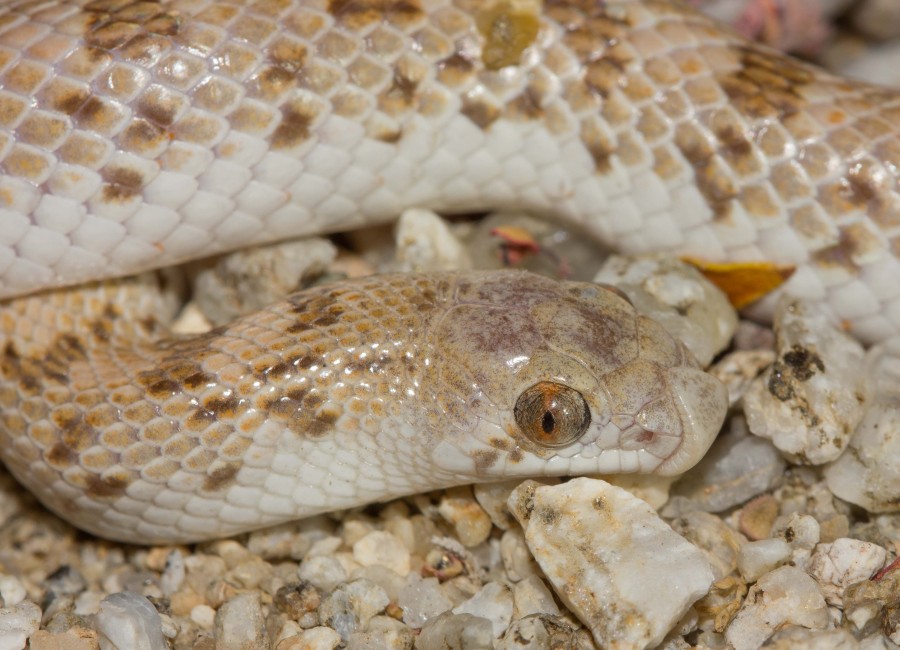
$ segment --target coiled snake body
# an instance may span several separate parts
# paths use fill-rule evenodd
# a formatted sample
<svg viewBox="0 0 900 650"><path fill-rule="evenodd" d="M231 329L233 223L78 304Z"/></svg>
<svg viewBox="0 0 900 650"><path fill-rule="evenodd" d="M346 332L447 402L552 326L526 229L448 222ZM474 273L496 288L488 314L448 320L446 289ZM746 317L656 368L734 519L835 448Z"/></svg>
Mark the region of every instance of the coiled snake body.
<svg viewBox="0 0 900 650"><path fill-rule="evenodd" d="M6 2L0 13L0 295L8 298L68 284L117 276L252 244L386 220L411 204L448 211L521 206L564 218L625 251L672 250L712 260L762 260L796 268L786 290L800 292L865 341L900 331L898 168L900 164L900 101L893 91L836 78L741 40L678 3L667 0L545 0L542 6L522 0L171 0L66 2ZM50 507L89 531L128 541L182 541L219 536L315 512L481 478L602 471L684 471L706 450L724 414L723 388L698 371L684 349L619 298L601 289L502 273L455 276L389 277L312 291L197 339L155 342L157 302L142 280L11 299L0 308L0 454L11 471Z"/></svg>

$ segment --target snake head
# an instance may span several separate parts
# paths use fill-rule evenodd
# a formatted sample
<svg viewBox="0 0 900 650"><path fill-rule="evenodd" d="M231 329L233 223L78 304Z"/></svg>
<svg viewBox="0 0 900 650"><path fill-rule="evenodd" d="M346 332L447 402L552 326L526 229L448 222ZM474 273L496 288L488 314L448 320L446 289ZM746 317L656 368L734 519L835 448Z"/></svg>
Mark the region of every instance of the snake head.
<svg viewBox="0 0 900 650"><path fill-rule="evenodd" d="M703 457L721 427L728 405L726 389L719 381L699 368L691 353L652 319L638 313L624 296L596 284L554 281L523 272L463 275L448 295L449 308L432 327L431 338L436 360L421 379L439 410L443 433L434 451L433 462L444 470L480 480L518 476L640 472L670 475L685 472Z"/></svg>

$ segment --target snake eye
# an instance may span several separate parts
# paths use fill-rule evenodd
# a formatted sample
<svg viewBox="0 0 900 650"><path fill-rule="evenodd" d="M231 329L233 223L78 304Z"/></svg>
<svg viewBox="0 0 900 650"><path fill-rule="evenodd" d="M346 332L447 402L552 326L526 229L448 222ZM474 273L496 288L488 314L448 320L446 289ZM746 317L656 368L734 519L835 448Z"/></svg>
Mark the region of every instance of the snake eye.
<svg viewBox="0 0 900 650"><path fill-rule="evenodd" d="M591 421L590 410L586 401L579 392L565 385L549 382L540 382L525 390L519 397L514 408L514 417L520 429L530 440L544 447L558 447L566 445L581 437L587 429Z"/></svg>

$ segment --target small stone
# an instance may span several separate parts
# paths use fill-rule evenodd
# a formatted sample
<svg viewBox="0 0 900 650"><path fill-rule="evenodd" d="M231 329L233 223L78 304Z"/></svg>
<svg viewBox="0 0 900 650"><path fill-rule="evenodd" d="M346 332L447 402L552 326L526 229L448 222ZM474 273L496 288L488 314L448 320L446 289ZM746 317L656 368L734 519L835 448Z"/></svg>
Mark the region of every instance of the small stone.
<svg viewBox="0 0 900 650"><path fill-rule="evenodd" d="M59 595L76 595L83 591L86 587L86 583L85 579L80 572L69 565L65 564L49 575L44 581L43 585L45 589Z"/></svg>
<svg viewBox="0 0 900 650"><path fill-rule="evenodd" d="M504 568L509 579L514 582L521 580L529 576L537 574L540 570L526 542L524 533L517 529L512 529L503 533L500 543L500 552Z"/></svg>
<svg viewBox="0 0 900 650"><path fill-rule="evenodd" d="M862 417L865 394L862 346L843 332L835 328L824 314L817 313L800 299L784 296L777 303L774 328L777 336L777 358L772 367L754 382L744 398L744 410L750 430L756 435L769 439L794 463L817 465L835 460L845 448Z"/></svg>
<svg viewBox="0 0 900 650"><path fill-rule="evenodd" d="M313 556L303 561L298 570L298 576L301 580L309 583L324 592L330 591L347 579L347 573L338 559L326 556Z"/></svg>
<svg viewBox="0 0 900 650"><path fill-rule="evenodd" d="M761 540L769 537L774 523L778 515L779 504L777 499L772 494L764 494L750 501L740 510L738 524L740 532L751 540Z"/></svg>
<svg viewBox="0 0 900 650"><path fill-rule="evenodd" d="M346 646L347 650L413 650L415 639L413 632L401 622L386 616L375 616L369 623L365 632L358 632L351 635Z"/></svg>
<svg viewBox="0 0 900 650"><path fill-rule="evenodd" d="M523 526L528 545L561 600L590 628L598 645L643 648L658 645L695 601L707 593L715 578L703 553L678 535L644 502L625 491L598 480L578 478L557 486L544 486L528 480L510 496L510 509ZM661 585L666 584L667 598L646 598Z"/></svg>
<svg viewBox="0 0 900 650"><path fill-rule="evenodd" d="M766 349L753 349L751 350L737 350L727 354L709 369L710 373L721 381L727 387L729 398L729 404L733 406L745 395L755 379L761 375L776 359L774 351Z"/></svg>
<svg viewBox="0 0 900 650"><path fill-rule="evenodd" d="M494 638L492 625L489 620L469 614L453 614L448 612L430 621L424 626L416 640L415 646L417 650L484 650L493 648Z"/></svg>
<svg viewBox="0 0 900 650"><path fill-rule="evenodd" d="M559 615L560 611L550 591L542 579L536 575L532 575L515 584L513 591L513 598L514 606L513 619L521 619L534 614L555 616Z"/></svg>
<svg viewBox="0 0 900 650"><path fill-rule="evenodd" d="M348 583L340 585L323 599L318 611L321 622L335 629L345 642L355 632L363 630L371 618L385 609L391 601L382 588L367 579L359 579Z"/></svg>
<svg viewBox="0 0 900 650"><path fill-rule="evenodd" d="M403 613L403 621L412 628L423 628L427 622L434 619L451 608L453 604L441 590L439 582L436 578L422 578L414 574L409 574L406 585L401 591L398 598L398 603Z"/></svg>
<svg viewBox="0 0 900 650"><path fill-rule="evenodd" d="M438 508L439 514L453 526L459 540L465 547L473 547L485 541L491 532L492 522L488 515L473 497L471 489L467 485L459 488L453 488L447 491L440 501Z"/></svg>
<svg viewBox="0 0 900 650"><path fill-rule="evenodd" d="M737 567L737 559L740 548L746 543L746 539L717 516L701 511L692 511L669 522L673 530L703 551L716 579L720 580L733 572Z"/></svg>
<svg viewBox="0 0 900 650"><path fill-rule="evenodd" d="M718 437L702 460L672 487L672 500L662 510L663 516L675 516L680 513L695 510L710 512L720 512L732 508L776 487L782 482L786 463L770 442L747 434L742 418L731 418L728 423L728 431Z"/></svg>
<svg viewBox="0 0 900 650"><path fill-rule="evenodd" d="M297 290L325 271L336 256L336 248L329 240L322 238L300 239L242 250L221 257L211 266L201 269L196 276L194 294L196 303L212 324L219 325L229 322L240 315L254 311L283 298L290 293Z"/></svg>
<svg viewBox="0 0 900 650"><path fill-rule="evenodd" d="M498 637L507 629L512 618L513 610L513 600L512 593L508 586L495 582L489 582L480 589L475 595L452 610L454 614L461 614L466 613L486 618L492 622L494 636Z"/></svg>
<svg viewBox="0 0 900 650"><path fill-rule="evenodd" d="M4 607L11 607L19 604L25 600L27 593L24 586L19 579L11 575L0 575L0 604Z"/></svg>
<svg viewBox="0 0 900 650"><path fill-rule="evenodd" d="M791 556L791 546L782 539L766 539L761 541L749 542L741 547L738 557L738 568L745 581L749 583L755 582L758 578L774 569L789 560Z"/></svg>
<svg viewBox="0 0 900 650"><path fill-rule="evenodd" d="M26 647L27 639L37 631L41 622L41 609L33 602L26 600L11 607L0 608L0 650L21 650ZM144 650L136 647L135 650Z"/></svg>
<svg viewBox="0 0 900 650"><path fill-rule="evenodd" d="M727 347L737 326L738 320L736 312L725 295L695 268L670 255L646 255L629 257L614 255L609 258L594 278L594 282L610 284L625 292L639 312L650 316L678 340L683 341L704 368L717 354Z"/></svg>
<svg viewBox="0 0 900 650"><path fill-rule="evenodd" d="M315 542L325 538L332 537L335 527L334 521L325 516L317 516L298 521L251 532L246 546L250 552L267 560L289 558L295 560L302 560L310 550Z"/></svg>
<svg viewBox="0 0 900 650"><path fill-rule="evenodd" d="M423 577L436 577L441 583L464 573L467 569L466 564L462 557L458 554L445 548L437 547L428 552L425 558L425 562L421 570Z"/></svg>
<svg viewBox="0 0 900 650"><path fill-rule="evenodd" d="M314 627L303 631L297 636L288 638L280 641L276 647L276 650L335 650L342 642L341 636L334 630L327 627L322 626L320 627Z"/></svg>
<svg viewBox="0 0 900 650"><path fill-rule="evenodd" d="M843 603L843 592L850 585L869 579L883 566L888 552L880 546L859 540L847 538L842 538L828 544L817 545L805 570L819 583L829 605L841 607Z"/></svg>
<svg viewBox="0 0 900 650"><path fill-rule="evenodd" d="M476 500L488 515L495 526L504 531L515 525L515 521L509 512L506 504L510 494L522 481L518 479L493 483L482 483L473 485L473 494Z"/></svg>
<svg viewBox="0 0 900 650"><path fill-rule="evenodd" d="M600 475L596 477L627 491L636 497L644 501L653 508L658 510L666 504L670 497L670 490L673 484L681 478L679 475L669 476L664 476L641 474L614 474L612 475ZM696 471L696 467L691 469L691 473Z"/></svg>
<svg viewBox="0 0 900 650"><path fill-rule="evenodd" d="M391 533L380 531L375 531L368 534L353 544L353 555L355 560L364 567L378 565L386 567L403 577L410 572L410 554L403 544Z"/></svg>
<svg viewBox="0 0 900 650"><path fill-rule="evenodd" d="M298 619L308 612L316 611L321 604L321 595L318 589L306 582L287 584L278 589L274 597L274 603L277 609L292 619Z"/></svg>
<svg viewBox="0 0 900 650"><path fill-rule="evenodd" d="M830 622L826 603L814 580L800 569L790 566L783 566L761 577L750 590L741 608L724 633L728 641L737 650L756 650L777 630L787 625L798 625L812 629L824 629Z"/></svg>
<svg viewBox="0 0 900 650"><path fill-rule="evenodd" d="M859 644L850 632L843 629L819 630L812 630L801 627L789 627L775 633L765 644L766 650L859 650Z"/></svg>
<svg viewBox="0 0 900 650"><path fill-rule="evenodd" d="M165 565L163 572L160 578L160 587L164 595L170 596L179 590L184 580L186 574L186 570L183 553L178 549L174 549L166 555Z"/></svg>
<svg viewBox="0 0 900 650"><path fill-rule="evenodd" d="M396 227L396 250L397 270L409 272L450 271L467 270L473 268L472 260L467 250L451 231L447 222L431 210L411 208L402 213Z"/></svg>
<svg viewBox="0 0 900 650"><path fill-rule="evenodd" d="M131 592L114 593L102 600L96 622L99 639L100 650L167 650L168 646L164 638L160 615L147 598L139 594Z"/></svg>
<svg viewBox="0 0 900 650"><path fill-rule="evenodd" d="M591 639L587 637L585 630L576 628L560 617L541 615L543 616L531 616L514 621L508 630L494 646L495 650L545 650L549 649L582 650L591 650L595 647Z"/></svg>
<svg viewBox="0 0 900 650"><path fill-rule="evenodd" d="M236 594L225 603L217 610L215 618L215 637L217 650L262 650L269 647L269 642L265 626L265 619L261 605L259 592L253 591Z"/></svg>
<svg viewBox="0 0 900 650"><path fill-rule="evenodd" d="M28 640L29 650L96 650L98 646L96 631L83 628L73 628L65 632L57 633L51 633L45 630L40 630L34 633Z"/></svg>
<svg viewBox="0 0 900 650"><path fill-rule="evenodd" d="M805 568L812 551L820 541L820 526L812 516L796 514L778 517L773 525L771 536L783 539L792 547L792 561L797 567Z"/></svg>
<svg viewBox="0 0 900 650"><path fill-rule="evenodd" d="M828 487L836 496L876 513L900 511L900 436L895 435L900 428L900 337L894 337L870 349L865 360L865 375L868 380L869 401L864 418L858 427L847 452L825 469L825 477Z"/></svg>
<svg viewBox="0 0 900 650"><path fill-rule="evenodd" d="M205 604L201 604L192 608L190 615L191 620L204 630L211 630L215 623L215 619L216 611L212 608Z"/></svg>

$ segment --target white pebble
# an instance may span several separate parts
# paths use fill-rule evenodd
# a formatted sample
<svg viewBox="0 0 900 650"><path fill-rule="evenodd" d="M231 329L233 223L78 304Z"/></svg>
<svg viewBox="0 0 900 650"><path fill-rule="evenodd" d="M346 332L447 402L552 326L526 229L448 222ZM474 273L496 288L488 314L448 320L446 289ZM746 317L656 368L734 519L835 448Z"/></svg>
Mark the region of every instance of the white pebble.
<svg viewBox="0 0 900 650"><path fill-rule="evenodd" d="M216 613L214 609L208 605L204 604L198 604L191 609L190 615L190 619L200 627L205 630L211 630L215 622L215 617Z"/></svg>
<svg viewBox="0 0 900 650"><path fill-rule="evenodd" d="M413 208L403 211L396 225L396 250L397 270L412 272L469 270L474 266L467 250L449 229L447 222L431 210Z"/></svg>
<svg viewBox="0 0 900 650"><path fill-rule="evenodd" d="M513 617L517 620L533 614L552 615L559 615L560 611L550 591L542 579L536 575L532 575L515 584L513 591L514 610Z"/></svg>
<svg viewBox="0 0 900 650"><path fill-rule="evenodd" d="M313 556L306 559L301 563L298 569L298 577L323 591L330 591L347 579L347 573L339 560L333 557L319 556Z"/></svg>
<svg viewBox="0 0 900 650"><path fill-rule="evenodd" d="M475 499L470 488L466 487L449 489L441 499L438 508L439 514L449 523L453 526L459 540L463 545L470 548L478 545L485 541L490 534L492 527L492 520Z"/></svg>
<svg viewBox="0 0 900 650"><path fill-rule="evenodd" d="M614 256L608 258L594 278L594 282L612 284L626 293L638 311L653 318L678 340L683 341L704 368L710 363L714 356L728 345L738 325L737 315L724 293L703 277L697 269L670 255Z"/></svg>
<svg viewBox="0 0 900 650"><path fill-rule="evenodd" d="M791 566L783 566L761 577L750 590L740 610L725 631L726 638L735 650L756 650L777 630L787 625L798 625L812 629L824 629L830 622L826 603L815 581L802 570Z"/></svg>
<svg viewBox="0 0 900 650"><path fill-rule="evenodd" d="M453 614L448 612L427 624L422 630L416 642L416 650L480 650L493 648L494 641L492 624L489 620L468 614Z"/></svg>
<svg viewBox="0 0 900 650"><path fill-rule="evenodd" d="M381 531L374 531L364 536L353 544L353 558L364 567L378 565L386 567L403 577L410 572L410 554L400 540L390 533Z"/></svg>
<svg viewBox="0 0 900 650"><path fill-rule="evenodd" d="M42 610L34 603L30 601L24 601L14 606L0 608L0 650L21 650L26 647L27 639L38 630L41 620Z"/></svg>
<svg viewBox="0 0 900 650"><path fill-rule="evenodd" d="M452 610L454 614L461 614L466 613L486 618L492 622L494 637L500 636L508 627L512 618L513 608L513 597L509 587L497 582L489 582L480 589L475 595Z"/></svg>
<svg viewBox="0 0 900 650"><path fill-rule="evenodd" d="M819 544L812 555L806 568L807 572L818 582L829 604L841 607L844 589L851 585L871 578L883 565L887 556L887 551L882 547L872 543L850 538L840 538L829 544Z"/></svg>
<svg viewBox="0 0 900 650"><path fill-rule="evenodd" d="M544 486L528 480L510 496L510 509L523 526L529 547L560 598L590 629L599 646L646 648L659 644L692 604L707 593L715 577L703 553L674 532L647 504L626 491L599 480L579 478L557 486ZM665 597L648 598L648 594L657 593L661 584L666 586Z"/></svg>
<svg viewBox="0 0 900 650"><path fill-rule="evenodd" d="M403 612L403 621L413 628L421 628L430 620L434 619L451 608L453 604L440 588L439 581L435 578L422 578L412 572L407 578L406 584L399 594L398 603Z"/></svg>
<svg viewBox="0 0 900 650"><path fill-rule="evenodd" d="M27 598L27 593L23 584L15 576L9 575L0 575L0 605L8 608L19 604Z"/></svg>
<svg viewBox="0 0 900 650"><path fill-rule="evenodd" d="M214 626L217 650L253 650L257 648L263 648L268 645L265 624L265 619L261 605L259 592L254 591L237 594L225 602L216 613Z"/></svg>
<svg viewBox="0 0 900 650"><path fill-rule="evenodd" d="M824 471L828 487L836 496L862 507L871 512L900 512L900 436L895 434L900 428L900 337L896 337L870 348L865 361L865 373L868 383L869 402L864 416L846 452Z"/></svg>
<svg viewBox="0 0 900 650"><path fill-rule="evenodd" d="M333 650L341 644L342 640L340 635L334 630L328 627L320 626L305 630L297 636L285 639L276 646L276 650Z"/></svg>
<svg viewBox="0 0 900 650"><path fill-rule="evenodd" d="M749 583L754 582L761 576L769 572L790 559L791 555L791 546L781 538L775 538L746 543L741 548L738 555L738 568L743 579Z"/></svg>
<svg viewBox="0 0 900 650"><path fill-rule="evenodd" d="M818 313L802 300L785 295L777 304L774 323L777 339L777 359L770 369L753 383L744 398L744 410L750 430L756 435L772 440L776 447L795 463L817 465L835 460L845 448L862 417L865 389L862 365L864 351L860 344L833 326L824 314Z"/></svg>
<svg viewBox="0 0 900 650"><path fill-rule="evenodd" d="M370 619L388 606L390 600L386 593L379 586L367 579L359 579L352 582L340 585L324 598L318 610L319 617L322 623L335 629L345 642L355 632L364 630Z"/></svg>
<svg viewBox="0 0 900 650"><path fill-rule="evenodd" d="M96 621L100 650L167 650L168 646L163 636L161 619L157 611L146 597L133 592L119 592L102 599Z"/></svg>
<svg viewBox="0 0 900 650"><path fill-rule="evenodd" d="M504 532L500 541L500 553L504 568L509 579L514 582L538 573L539 569L529 549L522 531L518 529L511 529Z"/></svg>
<svg viewBox="0 0 900 650"><path fill-rule="evenodd" d="M160 587L164 595L170 596L179 590L185 578L186 572L184 557L179 549L174 549L167 555L166 560L165 569L160 578Z"/></svg>
<svg viewBox="0 0 900 650"><path fill-rule="evenodd" d="M702 460L679 480L672 490L672 501L663 508L663 516L673 516L694 510L710 512L721 512L748 501L754 497L770 490L782 482L786 463L771 442L748 434L743 418L733 416L728 422L728 432L720 434Z"/></svg>

